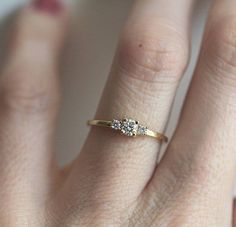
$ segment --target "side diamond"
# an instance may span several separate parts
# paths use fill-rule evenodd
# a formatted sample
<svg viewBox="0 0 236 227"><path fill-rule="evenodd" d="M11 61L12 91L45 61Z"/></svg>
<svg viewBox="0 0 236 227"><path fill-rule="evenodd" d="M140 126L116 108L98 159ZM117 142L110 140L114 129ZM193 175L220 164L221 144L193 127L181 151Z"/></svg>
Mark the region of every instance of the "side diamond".
<svg viewBox="0 0 236 227"><path fill-rule="evenodd" d="M111 127L116 130L120 130L121 128L121 122L118 120L116 120L114 119L111 124Z"/></svg>
<svg viewBox="0 0 236 227"><path fill-rule="evenodd" d="M147 127L139 125L138 130L138 134L141 135L146 135L147 131Z"/></svg>

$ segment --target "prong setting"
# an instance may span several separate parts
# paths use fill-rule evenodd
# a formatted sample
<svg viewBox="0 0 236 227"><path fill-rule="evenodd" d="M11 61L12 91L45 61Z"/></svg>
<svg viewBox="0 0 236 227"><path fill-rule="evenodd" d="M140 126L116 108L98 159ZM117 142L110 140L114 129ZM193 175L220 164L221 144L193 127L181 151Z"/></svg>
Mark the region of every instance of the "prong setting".
<svg viewBox="0 0 236 227"><path fill-rule="evenodd" d="M111 128L115 129L116 130L121 130L121 121L114 119L113 119L111 123Z"/></svg>
<svg viewBox="0 0 236 227"><path fill-rule="evenodd" d="M141 135L147 135L147 132L148 128L144 126L140 125L139 124L138 130L138 134Z"/></svg>
<svg viewBox="0 0 236 227"><path fill-rule="evenodd" d="M139 125L139 121L127 118L122 118L124 119L116 120L118 119L108 120L92 120L88 121L88 125L95 126L99 126L108 127L121 132L123 135L131 137L142 136L147 136L155 138L161 143L163 142L167 143L168 141L168 137L161 133L151 130L147 127L140 124Z"/></svg>
<svg viewBox="0 0 236 227"><path fill-rule="evenodd" d="M132 119L124 118L122 121L121 127L121 131L124 135L128 136L132 136L133 137L137 135L138 128L138 124L137 121L136 121Z"/></svg>
<svg viewBox="0 0 236 227"><path fill-rule="evenodd" d="M111 128L115 129L116 130L120 130L122 134L123 134L130 137L136 137L138 135L146 135L147 131L147 127L143 126L139 124L139 121L127 118L123 118L122 120L113 119L111 123Z"/></svg>

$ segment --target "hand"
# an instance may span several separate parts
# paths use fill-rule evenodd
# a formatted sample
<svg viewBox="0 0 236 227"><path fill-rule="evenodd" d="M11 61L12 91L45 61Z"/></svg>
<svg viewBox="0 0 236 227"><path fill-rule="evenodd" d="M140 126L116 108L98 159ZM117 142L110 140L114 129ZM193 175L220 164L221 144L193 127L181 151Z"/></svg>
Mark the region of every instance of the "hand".
<svg viewBox="0 0 236 227"><path fill-rule="evenodd" d="M59 100L58 69L58 56L63 43L67 17L67 9L56 0L41 0L22 10L18 16L12 43L0 80L0 205L0 226L44 226L49 227L96 226L128 226L143 227L150 226L167 227L224 227L232 225L233 190L236 170L236 154L235 150L236 118L236 2L232 0L215 0L209 15L200 56L176 131L160 163L156 166L160 145L155 139L146 137L129 138L109 129L96 127L92 128L78 158L69 166L61 170L55 161L53 140ZM189 40L191 28L191 17L194 6L194 0L136 0L126 24L122 32L115 60L96 115L95 119L111 119L126 116L136 119L156 131L164 132L174 97L178 86L189 59Z"/></svg>

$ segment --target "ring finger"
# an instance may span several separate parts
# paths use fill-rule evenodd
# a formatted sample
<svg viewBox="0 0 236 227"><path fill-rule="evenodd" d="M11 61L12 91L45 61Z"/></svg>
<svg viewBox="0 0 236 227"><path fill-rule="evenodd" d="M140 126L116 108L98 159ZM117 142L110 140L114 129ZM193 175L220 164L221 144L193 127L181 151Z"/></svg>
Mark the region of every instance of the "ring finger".
<svg viewBox="0 0 236 227"><path fill-rule="evenodd" d="M156 131L162 132L164 131L175 93L180 79L188 62L189 32L190 19L193 6L195 0L180 0L177 4L170 0L137 0L133 8L123 31L122 35L109 79L106 86L96 115L96 119L105 119L109 120L114 118L119 119L125 117L130 117L139 121L143 124ZM112 202L116 207L116 200L119 205L125 205L135 199L143 189L150 178L156 165L156 161L159 145L155 139L147 138L137 138L133 139L127 138L107 129L94 127L91 131L79 157L75 163L70 177L68 190L74 187L78 199L78 193L84 195L84 189L91 199L94 191L96 188L96 201L104 200ZM122 198L123 201L115 199Z"/></svg>

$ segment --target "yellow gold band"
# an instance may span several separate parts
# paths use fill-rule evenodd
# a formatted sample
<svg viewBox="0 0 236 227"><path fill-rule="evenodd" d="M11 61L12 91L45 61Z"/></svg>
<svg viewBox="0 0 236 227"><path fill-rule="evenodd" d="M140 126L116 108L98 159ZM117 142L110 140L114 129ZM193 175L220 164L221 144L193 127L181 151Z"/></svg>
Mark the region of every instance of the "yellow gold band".
<svg viewBox="0 0 236 227"><path fill-rule="evenodd" d="M147 136L155 138L160 142L168 142L168 137L167 137L163 134L156 132L153 131L144 126L140 125L138 121L131 119L125 118L121 120L96 120L92 120L88 121L88 125L95 126L100 126L112 128L112 129L121 131L124 135L132 137L139 136Z"/></svg>

